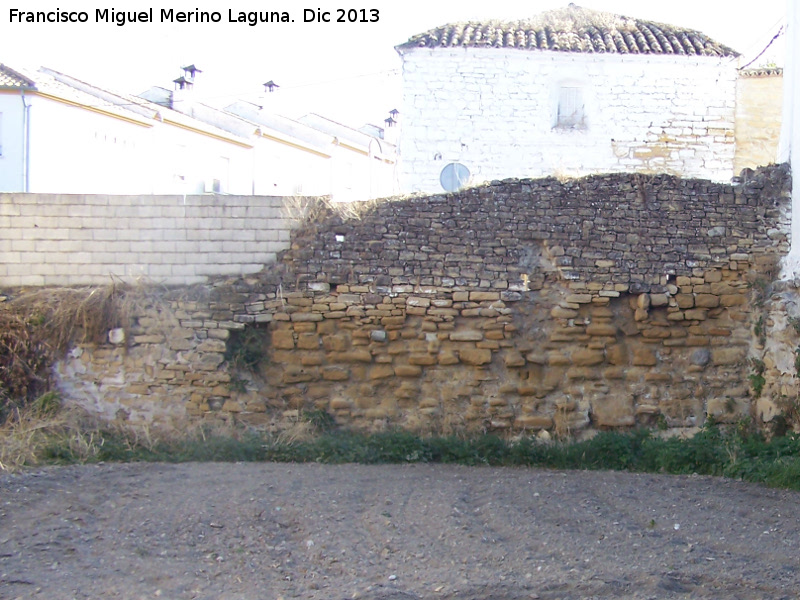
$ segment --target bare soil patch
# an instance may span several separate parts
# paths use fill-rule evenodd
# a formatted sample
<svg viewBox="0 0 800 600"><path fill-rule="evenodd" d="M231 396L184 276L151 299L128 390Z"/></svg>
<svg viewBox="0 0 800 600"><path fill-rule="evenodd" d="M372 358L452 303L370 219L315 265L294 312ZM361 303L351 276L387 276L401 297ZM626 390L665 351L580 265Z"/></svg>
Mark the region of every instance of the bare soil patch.
<svg viewBox="0 0 800 600"><path fill-rule="evenodd" d="M478 600L612 598L793 598L800 587L800 524L797 517L800 494L717 478L662 476L607 472L573 472L429 465L397 466L191 463L187 464L113 464L46 468L0 477L0 598L245 599L411 599Z"/></svg>

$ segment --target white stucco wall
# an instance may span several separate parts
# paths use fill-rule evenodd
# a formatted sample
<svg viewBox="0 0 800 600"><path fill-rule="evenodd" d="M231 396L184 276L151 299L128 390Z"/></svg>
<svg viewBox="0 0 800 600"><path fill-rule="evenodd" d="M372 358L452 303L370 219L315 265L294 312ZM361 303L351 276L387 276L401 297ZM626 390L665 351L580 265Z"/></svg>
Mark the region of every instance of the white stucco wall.
<svg viewBox="0 0 800 600"><path fill-rule="evenodd" d="M800 193L796 192L800 189L800 39L800 8L794 0L787 0L786 61L784 68L783 103L783 115L780 141L778 151L778 162L790 162L792 166L793 182L793 192L791 238L791 249L789 255L783 260L782 279L800 279Z"/></svg>
<svg viewBox="0 0 800 600"><path fill-rule="evenodd" d="M425 49L403 50L403 129L400 145L401 188L405 191L441 192L439 176L444 165L457 161L470 168L472 183L511 177L530 177L628 171L659 172L724 181L733 176L736 75L736 59L676 56L633 56L546 52L493 48ZM561 86L581 88L584 98L586 128L573 130L555 127L559 92Z"/></svg>
<svg viewBox="0 0 800 600"><path fill-rule="evenodd" d="M19 92L0 93L0 190L11 189L23 189L24 183L23 152L24 154L24 147L23 103Z"/></svg>

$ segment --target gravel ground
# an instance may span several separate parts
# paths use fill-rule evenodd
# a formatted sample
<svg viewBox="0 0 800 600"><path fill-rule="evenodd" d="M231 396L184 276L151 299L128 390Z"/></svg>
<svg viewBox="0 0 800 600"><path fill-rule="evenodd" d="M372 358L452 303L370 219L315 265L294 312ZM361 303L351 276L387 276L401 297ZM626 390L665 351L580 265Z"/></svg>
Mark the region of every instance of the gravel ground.
<svg viewBox="0 0 800 600"><path fill-rule="evenodd" d="M740 599L795 598L800 586L800 494L715 478L659 476L608 472L571 472L430 465L389 466L209 463L205 464L112 464L48 468L0 477L0 598L249 599L424 599L733 598Z"/></svg>

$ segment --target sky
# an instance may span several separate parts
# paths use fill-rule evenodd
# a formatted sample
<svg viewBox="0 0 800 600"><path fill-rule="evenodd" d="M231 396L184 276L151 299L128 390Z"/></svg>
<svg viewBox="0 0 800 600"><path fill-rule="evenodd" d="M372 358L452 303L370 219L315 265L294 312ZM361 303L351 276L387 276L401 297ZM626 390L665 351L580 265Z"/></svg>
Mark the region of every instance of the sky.
<svg viewBox="0 0 800 600"><path fill-rule="evenodd" d="M239 99L247 100L293 119L311 111L356 127L368 122L380 125L392 108L402 111L400 77L402 63L394 48L415 34L448 23L473 20L516 20L569 4L566 0L376 0L353 2L320 0L304 3L293 0L230 0L227 4L197 0L193 3L127 1L117 5L88 0L9 0L0 10L0 62L10 66L49 67L107 89L137 94L155 85L171 89L183 66L193 63L201 69L194 92L199 100L220 107ZM769 43L785 19L786 0L675 0L652 2L637 0L578 0L579 6L698 30L744 54L743 64L753 59ZM31 23L12 21L12 9L31 11L87 12L87 23ZM161 11L217 11L221 17L220 23L165 23L160 20ZM97 10L153 11L154 22L130 23L96 22ZM260 23L254 26L229 21L229 9L235 19L240 12L265 11L286 12L294 22ZM783 61L780 39L752 65ZM368 22L336 22L340 11L358 11L351 15L361 18L361 9ZM262 83L272 80L280 86L274 93L265 93ZM331 22L304 21L321 13L330 13Z"/></svg>

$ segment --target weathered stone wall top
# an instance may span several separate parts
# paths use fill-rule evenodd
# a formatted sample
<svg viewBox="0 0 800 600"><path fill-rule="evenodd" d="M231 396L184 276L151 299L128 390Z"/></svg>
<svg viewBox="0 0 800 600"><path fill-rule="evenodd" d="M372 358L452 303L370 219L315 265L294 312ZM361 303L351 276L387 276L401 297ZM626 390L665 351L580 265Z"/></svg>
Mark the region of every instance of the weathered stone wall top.
<svg viewBox="0 0 800 600"><path fill-rule="evenodd" d="M377 293L410 292L421 287L523 291L540 288L548 277L570 281L570 287L600 293L662 293L679 276L700 276L707 269L744 261L769 269L788 248L786 213L790 192L789 168L784 165L747 172L733 184L719 184L704 180L681 179L666 175L608 174L563 181L553 178L495 182L454 194L415 197L380 203L364 210L360 220L348 220L331 213L295 232L292 248L282 258L298 276L298 281L370 284Z"/></svg>

